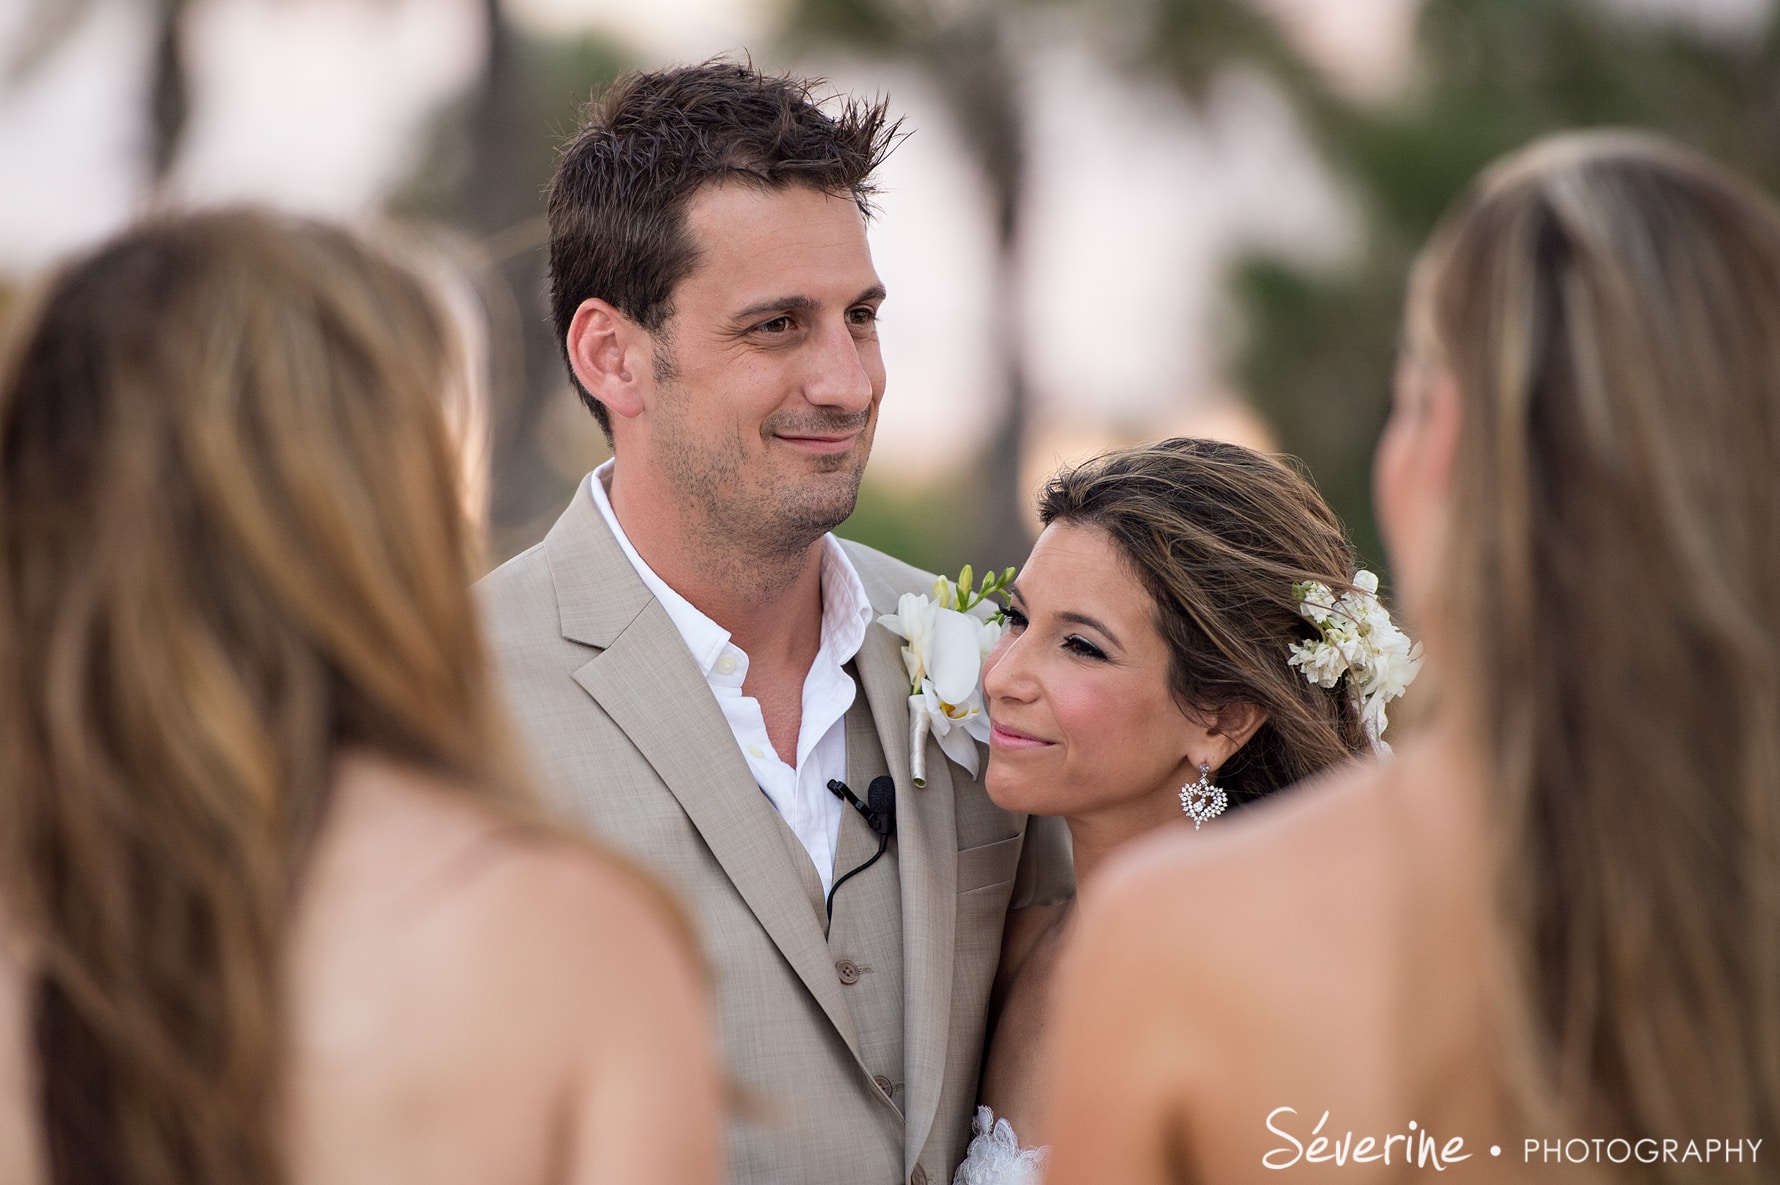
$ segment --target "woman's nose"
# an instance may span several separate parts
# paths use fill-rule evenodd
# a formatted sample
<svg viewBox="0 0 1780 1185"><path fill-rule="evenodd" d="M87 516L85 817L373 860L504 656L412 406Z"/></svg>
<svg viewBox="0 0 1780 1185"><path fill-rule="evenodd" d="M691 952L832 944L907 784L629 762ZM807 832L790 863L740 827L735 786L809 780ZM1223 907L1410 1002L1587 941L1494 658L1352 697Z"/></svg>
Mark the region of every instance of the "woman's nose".
<svg viewBox="0 0 1780 1185"><path fill-rule="evenodd" d="M1017 699L1023 695L1023 686L1030 682L1024 670L1023 649L1020 645L1020 638L1009 632L1004 632L984 661L983 684L986 702L998 699Z"/></svg>

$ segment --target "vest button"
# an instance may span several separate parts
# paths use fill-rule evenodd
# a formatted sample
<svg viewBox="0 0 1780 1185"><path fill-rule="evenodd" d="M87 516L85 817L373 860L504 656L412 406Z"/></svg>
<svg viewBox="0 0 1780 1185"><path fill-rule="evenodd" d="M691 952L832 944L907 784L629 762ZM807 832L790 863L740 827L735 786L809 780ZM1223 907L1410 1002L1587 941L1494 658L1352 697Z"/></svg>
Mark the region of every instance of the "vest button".
<svg viewBox="0 0 1780 1185"><path fill-rule="evenodd" d="M836 963L836 969L840 982L845 985L851 985L857 983L860 977L860 969L853 961L844 959Z"/></svg>
<svg viewBox="0 0 1780 1185"><path fill-rule="evenodd" d="M892 1096L894 1083L886 1076L880 1074L873 1077L874 1083L886 1097Z"/></svg>
<svg viewBox="0 0 1780 1185"><path fill-rule="evenodd" d="M917 1165L912 1172L910 1178L910 1185L928 1185L928 1175L924 1167Z"/></svg>

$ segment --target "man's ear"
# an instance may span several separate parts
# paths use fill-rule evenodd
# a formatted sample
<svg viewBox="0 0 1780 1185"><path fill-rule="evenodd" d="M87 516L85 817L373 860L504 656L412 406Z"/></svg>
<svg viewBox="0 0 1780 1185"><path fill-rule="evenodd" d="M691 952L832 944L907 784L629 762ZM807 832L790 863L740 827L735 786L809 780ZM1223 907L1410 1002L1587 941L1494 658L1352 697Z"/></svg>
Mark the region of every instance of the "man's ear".
<svg viewBox="0 0 1780 1185"><path fill-rule="evenodd" d="M598 298L590 298L579 304L565 337L566 351L570 366L583 387L614 415L633 419L644 407L640 378L651 373L652 344L647 333L612 305Z"/></svg>
<svg viewBox="0 0 1780 1185"><path fill-rule="evenodd" d="M1196 755L1196 759L1210 765L1215 770L1220 768L1241 749L1268 718L1268 712L1258 705L1250 703L1232 703L1219 708L1215 715L1208 717L1205 727L1207 752Z"/></svg>

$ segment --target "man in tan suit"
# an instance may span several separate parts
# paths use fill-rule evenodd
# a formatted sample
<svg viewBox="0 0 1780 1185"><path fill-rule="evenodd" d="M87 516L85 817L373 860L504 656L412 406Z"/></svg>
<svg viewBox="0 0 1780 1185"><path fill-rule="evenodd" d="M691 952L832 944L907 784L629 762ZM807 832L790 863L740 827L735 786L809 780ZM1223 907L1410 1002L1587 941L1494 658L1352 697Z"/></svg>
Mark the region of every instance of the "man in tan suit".
<svg viewBox="0 0 1780 1185"><path fill-rule="evenodd" d="M930 591L932 576L828 533L852 511L885 384L875 322L884 294L865 239L871 174L896 137L882 104L847 103L832 116L810 99L807 85L726 63L621 78L564 153L549 195L553 315L577 389L612 441L615 459L591 475L543 542L492 573L480 590L513 708L543 784L565 816L656 870L691 908L711 960L724 1052L742 1095L729 1140L735 1183L946 1182L964 1150L979 1072L986 1006L1007 907L1067 896L1069 863L1061 828L998 810L975 779L928 742L925 786L911 782L908 683L897 638L875 622L906 592ZM870 810L843 804L841 783Z"/></svg>

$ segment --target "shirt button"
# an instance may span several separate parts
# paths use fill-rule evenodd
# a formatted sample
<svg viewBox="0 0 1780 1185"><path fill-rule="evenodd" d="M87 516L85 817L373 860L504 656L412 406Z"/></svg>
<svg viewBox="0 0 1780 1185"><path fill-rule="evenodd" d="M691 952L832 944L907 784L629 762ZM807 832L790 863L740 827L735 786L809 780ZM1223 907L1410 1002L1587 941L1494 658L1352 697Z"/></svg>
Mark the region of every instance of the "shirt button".
<svg viewBox="0 0 1780 1185"><path fill-rule="evenodd" d="M749 744L748 751L754 758L764 758L765 754L764 750L757 744Z"/></svg>
<svg viewBox="0 0 1780 1185"><path fill-rule="evenodd" d="M893 1082L886 1076L880 1074L873 1077L874 1083L887 1098L893 1094Z"/></svg>
<svg viewBox="0 0 1780 1185"><path fill-rule="evenodd" d="M726 675L733 674L737 668L737 660L731 655L725 654L716 662L716 670L720 673Z"/></svg>
<svg viewBox="0 0 1780 1185"><path fill-rule="evenodd" d="M910 1178L910 1185L928 1185L928 1175L924 1167L917 1165L912 1172Z"/></svg>
<svg viewBox="0 0 1780 1185"><path fill-rule="evenodd" d="M860 969L853 961L843 959L835 965L840 982L845 985L851 985L857 983L860 977Z"/></svg>

